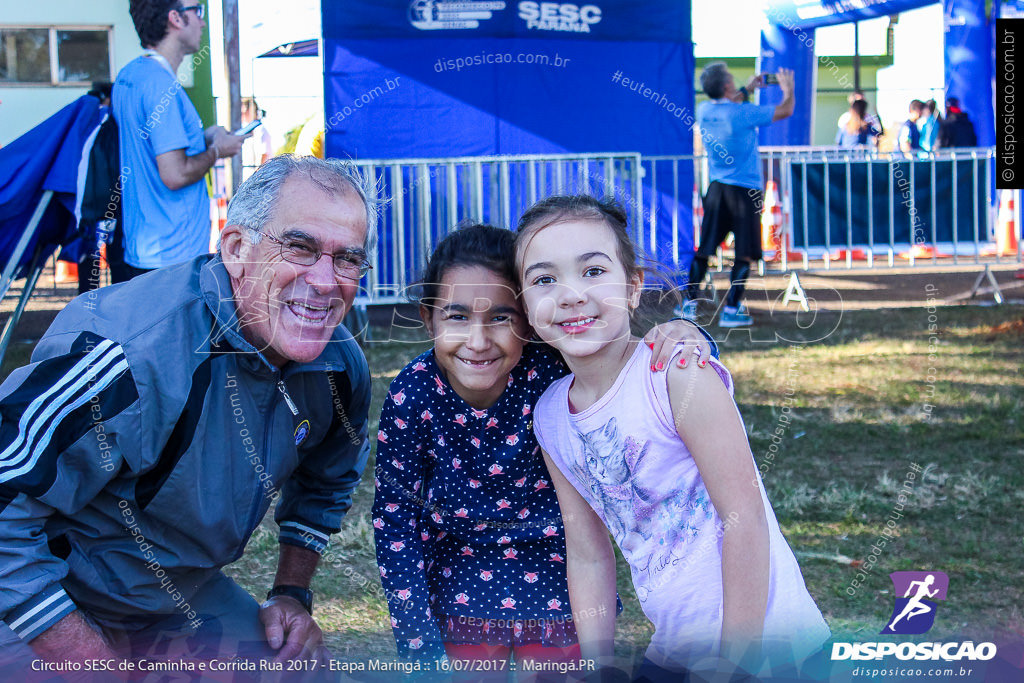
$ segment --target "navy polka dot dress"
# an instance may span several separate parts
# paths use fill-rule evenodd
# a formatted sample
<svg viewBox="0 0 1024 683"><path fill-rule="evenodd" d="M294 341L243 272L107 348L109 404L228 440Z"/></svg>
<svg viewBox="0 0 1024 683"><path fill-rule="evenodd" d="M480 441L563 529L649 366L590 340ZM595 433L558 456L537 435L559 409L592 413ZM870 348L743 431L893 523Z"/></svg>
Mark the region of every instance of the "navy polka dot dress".
<svg viewBox="0 0 1024 683"><path fill-rule="evenodd" d="M487 410L475 410L454 391L437 366L432 349L416 358L393 381L381 413L377 442L373 519L377 557L399 655L439 659L444 653L443 642L515 645L537 643L564 648L576 642L566 583L564 533L556 497L533 432L532 410L549 383L568 373L560 361L539 345L527 345L500 399Z"/></svg>

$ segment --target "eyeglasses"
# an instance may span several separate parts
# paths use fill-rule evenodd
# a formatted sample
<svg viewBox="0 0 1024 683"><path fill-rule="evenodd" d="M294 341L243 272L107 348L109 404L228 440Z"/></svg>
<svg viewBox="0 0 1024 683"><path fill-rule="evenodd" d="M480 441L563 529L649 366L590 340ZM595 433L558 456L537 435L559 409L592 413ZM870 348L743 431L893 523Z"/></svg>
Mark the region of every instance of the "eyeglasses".
<svg viewBox="0 0 1024 683"><path fill-rule="evenodd" d="M289 239L283 240L264 231L253 228L246 228L265 236L280 246L280 255L284 260L297 265L312 266L316 264L324 254L331 256L334 270L337 276L352 280L358 280L373 267L367 260L362 250L348 249L333 253L322 251L317 244L297 239Z"/></svg>
<svg viewBox="0 0 1024 683"><path fill-rule="evenodd" d="M197 5L179 7L175 9L180 13L191 11L195 11L197 19L202 19L204 15L205 6L197 4Z"/></svg>

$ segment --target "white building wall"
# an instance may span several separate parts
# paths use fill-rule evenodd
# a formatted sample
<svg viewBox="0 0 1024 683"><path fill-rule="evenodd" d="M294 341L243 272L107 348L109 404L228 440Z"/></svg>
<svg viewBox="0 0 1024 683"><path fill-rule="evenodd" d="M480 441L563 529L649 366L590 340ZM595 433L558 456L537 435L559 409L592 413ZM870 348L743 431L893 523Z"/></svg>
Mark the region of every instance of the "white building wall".
<svg viewBox="0 0 1024 683"><path fill-rule="evenodd" d="M126 64L143 52L129 13L129 0L0 0L0 26L63 26L113 28L112 45L113 77ZM36 85L16 86L0 84L0 146L6 145L88 91L88 87Z"/></svg>

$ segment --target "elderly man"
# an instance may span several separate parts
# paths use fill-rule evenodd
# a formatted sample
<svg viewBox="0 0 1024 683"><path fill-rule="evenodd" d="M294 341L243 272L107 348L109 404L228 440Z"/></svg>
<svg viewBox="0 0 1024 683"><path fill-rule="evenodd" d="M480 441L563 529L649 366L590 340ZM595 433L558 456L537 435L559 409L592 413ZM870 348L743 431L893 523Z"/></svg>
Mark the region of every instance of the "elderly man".
<svg viewBox="0 0 1024 683"><path fill-rule="evenodd" d="M795 101L793 71L784 68L779 70L776 79L784 97L779 105L756 105L746 102L751 91L768 83L761 75L754 75L746 85L737 89L734 78L723 61L706 65L700 77L701 87L710 100L701 104L697 110L697 117L708 160L710 183L703 203L704 211L700 244L691 266L686 292L687 300L682 307L681 316L689 320L696 320L700 285L706 274L709 259L731 231L735 236L735 252L730 289L718 323L727 328L752 325L753 321L741 303L751 265L761 259L760 220L763 181L757 145L757 128L793 115Z"/></svg>
<svg viewBox="0 0 1024 683"><path fill-rule="evenodd" d="M341 322L354 298L373 235L373 202L358 172L346 162L280 156L267 163L240 187L229 209L219 251L75 299L61 312L34 352L32 364L15 371L0 388L0 617L0 645L9 659L15 652L53 662L164 657L197 661L228 655L259 659L308 657L321 646L321 631L311 617L310 583L321 552L347 511L368 457L367 422L370 382L365 357ZM280 548L276 578L262 606L220 571L238 557L275 498Z"/></svg>

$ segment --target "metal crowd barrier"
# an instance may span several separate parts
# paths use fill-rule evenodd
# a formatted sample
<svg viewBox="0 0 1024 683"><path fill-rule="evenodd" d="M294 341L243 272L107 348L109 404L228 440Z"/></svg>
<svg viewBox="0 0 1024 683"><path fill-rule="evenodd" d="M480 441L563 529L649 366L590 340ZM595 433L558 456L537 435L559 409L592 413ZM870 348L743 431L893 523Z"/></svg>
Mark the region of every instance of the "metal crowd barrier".
<svg viewBox="0 0 1024 683"><path fill-rule="evenodd" d="M762 148L761 156L768 187L774 183L780 195L783 222L778 262L781 269L808 269L818 260L823 270L834 267L863 268L948 264L981 263L983 257L992 256L996 264L1009 258L1021 262L1021 251L1007 255L994 248L997 206L992 185L994 148L962 148L939 151L930 155L879 154L869 149L803 148ZM1018 239L1020 231L1019 222L1015 220Z"/></svg>
<svg viewBox="0 0 1024 683"><path fill-rule="evenodd" d="M374 263L365 283L368 303L397 303L406 299L407 289L421 273L434 246L461 222L475 221L513 229L520 215L537 200L556 193L590 193L600 196L612 194L628 209L638 243L647 240L640 203L633 198L641 196L640 154L632 153L533 155L415 159L355 160L362 171L376 183L381 200L378 224L378 243Z"/></svg>
<svg viewBox="0 0 1024 683"><path fill-rule="evenodd" d="M787 271L836 268L865 268L1021 261L1020 220L1016 220L1016 254L991 254L997 209L992 182L994 148L953 149L922 157L823 147L772 147L759 150L765 181L766 212L777 197L781 221L778 249L766 251L766 269ZM377 184L382 198L378 228L380 238L362 303L394 303L406 300L407 288L419 276L434 245L462 221L473 220L511 228L529 205L553 193L613 194L628 210L638 244L659 265L678 271L685 258L684 250L699 243L701 200L708 186L707 158L700 155L647 156L625 153L570 155L537 155L355 161Z"/></svg>
<svg viewBox="0 0 1024 683"><path fill-rule="evenodd" d="M904 265L896 260L902 257L910 267L924 260L930 265L962 265L966 259L977 263L989 251L996 261L1021 260L1020 248L1008 257L992 248L998 206L992 188L993 148L959 148L911 158L900 153L880 154L874 151L828 147L764 147L759 150L765 184L763 201L766 209L771 205L773 188L782 214L781 243L777 254L769 252L769 268L803 269L836 267L837 263L850 268ZM645 182L659 187L658 176L672 176L671 201L663 203L672 207L667 216L651 210L644 215L653 221L669 220L674 237L691 228L694 245L699 242L702 199L709 183L706 155L643 156ZM676 236L669 261L679 264L678 241ZM818 202L823 210L818 221L807 204ZM808 168L821 169L822 177L808 181ZM949 188L943 188L941 171L948 171ZM944 240L939 226L945 221L949 233ZM905 215L884 208L905 206ZM858 175L868 176L868 182L855 183ZM1016 220L1017 241L1020 245L1020 220Z"/></svg>

